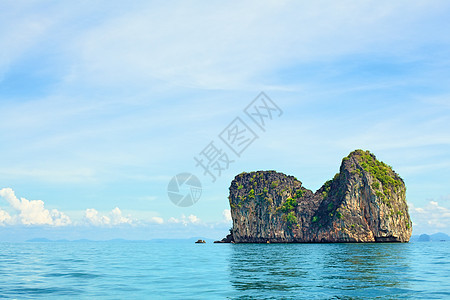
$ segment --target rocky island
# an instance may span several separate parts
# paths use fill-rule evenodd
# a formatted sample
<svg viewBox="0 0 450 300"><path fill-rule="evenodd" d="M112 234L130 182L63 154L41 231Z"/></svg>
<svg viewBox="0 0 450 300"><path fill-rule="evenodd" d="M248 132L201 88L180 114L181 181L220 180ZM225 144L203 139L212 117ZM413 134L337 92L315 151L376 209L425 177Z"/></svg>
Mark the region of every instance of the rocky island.
<svg viewBox="0 0 450 300"><path fill-rule="evenodd" d="M260 171L240 174L235 177L229 189L229 198L233 225L229 235L220 242L249 243L298 243L321 242L408 242L412 232L412 225L407 208L405 183L390 166L377 160L370 151L355 150L342 160L340 171L319 189L315 193L303 187L301 182L294 177L273 171Z"/></svg>

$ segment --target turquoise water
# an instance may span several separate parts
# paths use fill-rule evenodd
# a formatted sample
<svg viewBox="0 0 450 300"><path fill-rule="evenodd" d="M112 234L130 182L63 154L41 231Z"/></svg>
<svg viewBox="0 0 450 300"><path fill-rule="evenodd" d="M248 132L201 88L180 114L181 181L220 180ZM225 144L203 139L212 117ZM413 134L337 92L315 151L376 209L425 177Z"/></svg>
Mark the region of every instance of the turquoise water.
<svg viewBox="0 0 450 300"><path fill-rule="evenodd" d="M45 298L89 299L94 297L104 299L319 299L412 298L437 299L450 298L450 242L394 244L200 244L165 242L59 242L55 243L0 243L0 298L34 299Z"/></svg>

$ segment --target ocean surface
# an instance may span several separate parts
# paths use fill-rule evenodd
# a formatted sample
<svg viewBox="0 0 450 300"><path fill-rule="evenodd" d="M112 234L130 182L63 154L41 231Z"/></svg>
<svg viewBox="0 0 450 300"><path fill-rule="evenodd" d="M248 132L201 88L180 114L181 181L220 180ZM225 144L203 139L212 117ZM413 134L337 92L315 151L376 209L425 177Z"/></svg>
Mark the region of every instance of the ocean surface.
<svg viewBox="0 0 450 300"><path fill-rule="evenodd" d="M104 242L0 243L0 298L25 299L205 299L379 299L407 298L440 299L450 298L450 242L441 242L398 244L196 244L188 242Z"/></svg>

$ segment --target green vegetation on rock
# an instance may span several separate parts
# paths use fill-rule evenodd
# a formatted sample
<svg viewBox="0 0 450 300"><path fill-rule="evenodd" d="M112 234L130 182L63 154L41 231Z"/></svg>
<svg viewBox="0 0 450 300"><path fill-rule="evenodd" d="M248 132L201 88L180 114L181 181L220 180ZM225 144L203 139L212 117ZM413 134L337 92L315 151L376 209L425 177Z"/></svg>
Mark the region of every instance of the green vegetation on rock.
<svg viewBox="0 0 450 300"><path fill-rule="evenodd" d="M283 216L283 218L287 223L288 224L288 228L292 229L292 226L296 224L297 224L297 218L294 212L292 211L287 214L288 215Z"/></svg>
<svg viewBox="0 0 450 300"><path fill-rule="evenodd" d="M297 190L296 193L296 197L297 199L303 197L304 195L304 191L302 190Z"/></svg>
<svg viewBox="0 0 450 300"><path fill-rule="evenodd" d="M334 180L329 180L324 184L322 193L323 199L327 198L329 192L331 188L331 184L333 181Z"/></svg>
<svg viewBox="0 0 450 300"><path fill-rule="evenodd" d="M374 155L368 151L357 150L353 152L359 155L361 159L360 164L362 168L376 178L382 185L384 194L388 194L392 192L392 188L396 189L404 184L402 181L392 169L389 165L385 164L384 162L378 161ZM372 186L375 190L379 188L379 182L374 182Z"/></svg>
<svg viewBox="0 0 450 300"><path fill-rule="evenodd" d="M328 212L329 211L333 210L334 206L334 204L330 202L327 207Z"/></svg>
<svg viewBox="0 0 450 300"><path fill-rule="evenodd" d="M296 200L292 198L287 198L284 204L281 206L279 208L280 211L285 212L293 211L297 206L298 204Z"/></svg>
<svg viewBox="0 0 450 300"><path fill-rule="evenodd" d="M356 174L360 176L361 176L361 170L359 169L354 169L356 170L352 170L351 173L352 175L356 175Z"/></svg>

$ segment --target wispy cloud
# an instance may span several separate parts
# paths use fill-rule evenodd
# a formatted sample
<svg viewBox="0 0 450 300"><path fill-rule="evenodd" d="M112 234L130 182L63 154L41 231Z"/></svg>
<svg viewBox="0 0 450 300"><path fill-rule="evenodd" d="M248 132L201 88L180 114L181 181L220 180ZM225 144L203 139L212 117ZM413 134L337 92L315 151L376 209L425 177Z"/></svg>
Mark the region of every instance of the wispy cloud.
<svg viewBox="0 0 450 300"><path fill-rule="evenodd" d="M45 166L34 166L33 168L27 167L5 167L0 168L0 177L9 178L22 178L20 179L29 178L33 178L38 179L44 181L56 183L57 182L69 182L73 183L90 181L91 182L98 180L95 175L95 170L87 168L82 168L63 166L58 166L57 165L44 167Z"/></svg>
<svg viewBox="0 0 450 300"><path fill-rule="evenodd" d="M141 86L145 84L192 87L206 89L233 89L253 86L270 72L286 66L314 60L328 60L343 55L380 52L405 56L419 42L437 42L427 32L434 23L444 19L446 2L435 1L426 5L404 1L381 4L377 1L328 3L317 2L311 3L284 1L266 1L264 6L254 2L223 4L219 7L213 4L177 3L174 10L172 4L138 2L133 5L108 6L107 2L100 1L95 5L64 5L58 4L41 6L36 4L7 7L1 11L14 11L8 15L4 12L2 28L7 28L0 43L7 52L3 60L6 69L20 59L20 54L31 49L45 56L45 45L56 47L64 61L63 81L58 88L82 84L86 86L108 86L118 82ZM97 22L89 22L89 16L95 15ZM98 17L98 10L102 11L102 17Z"/></svg>
<svg viewBox="0 0 450 300"><path fill-rule="evenodd" d="M9 70L16 61L20 59L25 53L38 44L41 40L45 38L45 35L54 23L51 18L47 18L41 14L36 14L29 11L26 13L28 8L26 4L19 4L5 3L0 4L0 44L3 49L1 58L0 59L0 80L4 77L5 73Z"/></svg>
<svg viewBox="0 0 450 300"><path fill-rule="evenodd" d="M177 11L168 5L146 5L119 17L110 19L86 32L81 38L77 37L72 44L76 64L70 76L71 81L89 81L102 85L125 81L134 83L165 82L173 85L209 89L236 89L254 84L265 74L286 65L292 65L308 61L331 59L344 55L372 52L404 55L417 43L419 34L421 43L434 41L416 21L440 14L439 4L427 6L404 1L380 5L375 1L336 3L304 3L269 1L264 6L252 2L223 5L219 9L214 5L179 4Z"/></svg>

